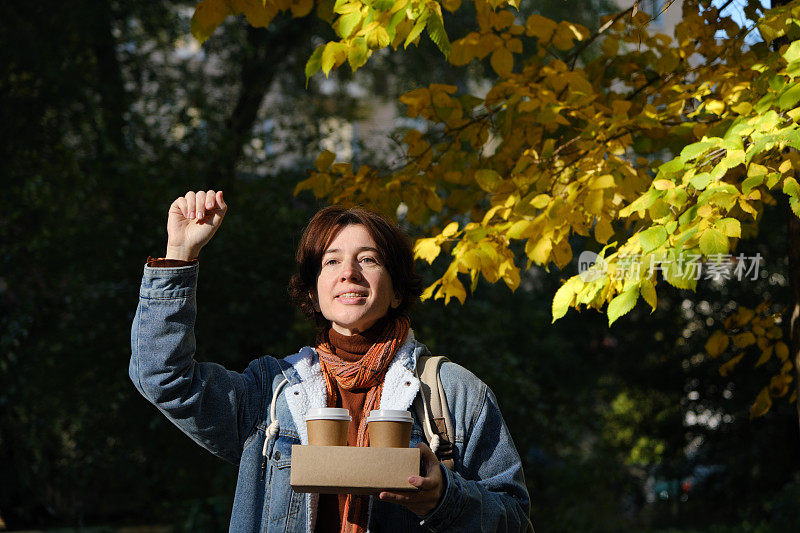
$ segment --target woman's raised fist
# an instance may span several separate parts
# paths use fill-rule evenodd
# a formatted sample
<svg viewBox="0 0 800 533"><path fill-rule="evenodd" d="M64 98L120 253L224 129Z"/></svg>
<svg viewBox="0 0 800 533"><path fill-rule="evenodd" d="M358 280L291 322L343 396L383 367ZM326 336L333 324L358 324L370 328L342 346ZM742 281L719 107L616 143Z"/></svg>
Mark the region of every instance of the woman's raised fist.
<svg viewBox="0 0 800 533"><path fill-rule="evenodd" d="M196 258L201 250L209 241L220 226L227 210L227 206L223 199L223 191L208 190L208 191L187 192L185 196L179 197L170 205L167 224L168 240L166 258L187 260Z"/></svg>

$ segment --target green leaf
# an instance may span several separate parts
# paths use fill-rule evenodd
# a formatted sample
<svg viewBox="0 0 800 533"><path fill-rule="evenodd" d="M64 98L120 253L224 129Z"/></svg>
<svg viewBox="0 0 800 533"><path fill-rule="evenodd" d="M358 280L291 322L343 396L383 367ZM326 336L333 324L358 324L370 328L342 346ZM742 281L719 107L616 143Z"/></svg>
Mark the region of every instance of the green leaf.
<svg viewBox="0 0 800 533"><path fill-rule="evenodd" d="M337 34L344 39L348 38L352 34L354 29L362 21L362 15L360 11L355 11L344 15L340 16L336 23Z"/></svg>
<svg viewBox="0 0 800 533"><path fill-rule="evenodd" d="M429 12L426 8L417 20L416 24L408 35L404 43L404 48L407 48L421 33L424 29L427 23L429 16Z"/></svg>
<svg viewBox="0 0 800 533"><path fill-rule="evenodd" d="M324 44L318 46L314 51L308 60L305 66L306 86L308 82L308 79L321 69L321 61L323 50L325 46Z"/></svg>
<svg viewBox="0 0 800 533"><path fill-rule="evenodd" d="M730 237L741 238L741 225L739 220L729 217L718 220L714 223L714 227L726 236Z"/></svg>
<svg viewBox="0 0 800 533"><path fill-rule="evenodd" d="M800 199L792 197L790 197L789 201L790 207L796 216L800 217Z"/></svg>
<svg viewBox="0 0 800 533"><path fill-rule="evenodd" d="M688 196L684 188L675 188L667 191L664 200L669 204L677 207L681 207L688 201Z"/></svg>
<svg viewBox="0 0 800 533"><path fill-rule="evenodd" d="M760 186L763 182L766 175L761 175L759 176L752 176L745 179L742 184L742 192L745 194L749 194L753 188Z"/></svg>
<svg viewBox="0 0 800 533"><path fill-rule="evenodd" d="M768 189L773 189L777 184L782 176L780 172L772 172L767 175L767 180L766 184Z"/></svg>
<svg viewBox="0 0 800 533"><path fill-rule="evenodd" d="M690 183L695 189L700 190L705 189L712 180L711 176L708 172L704 172L694 176L690 179Z"/></svg>
<svg viewBox="0 0 800 533"><path fill-rule="evenodd" d="M621 210L619 214L620 217L628 217L635 211L642 211L647 209L653 205L653 203L663 195L664 191L660 191L655 189L650 189L641 196L635 199L632 203Z"/></svg>
<svg viewBox="0 0 800 533"><path fill-rule="evenodd" d="M778 135L774 134L762 134L764 135L753 136L753 143L749 148L747 152L746 160L750 161L753 157L771 149L779 139Z"/></svg>
<svg viewBox="0 0 800 533"><path fill-rule="evenodd" d="M690 223L696 217L696 213L698 209L698 205L694 205L682 213L678 219L679 223L682 227Z"/></svg>
<svg viewBox="0 0 800 533"><path fill-rule="evenodd" d="M644 252L648 253L662 245L666 241L668 237L666 229L662 226L655 226L644 231L639 234L639 241Z"/></svg>
<svg viewBox="0 0 800 533"><path fill-rule="evenodd" d="M675 158L663 164L659 167L658 172L659 175L673 173L682 170L684 167L684 161L680 158Z"/></svg>
<svg viewBox="0 0 800 533"><path fill-rule="evenodd" d="M791 197L797 198L800 194L800 186L794 177L787 177L784 181L783 188L783 192Z"/></svg>
<svg viewBox="0 0 800 533"><path fill-rule="evenodd" d="M706 257L716 254L727 254L729 250L728 239L722 232L712 228L708 228L701 234L700 241L700 250Z"/></svg>
<svg viewBox="0 0 800 533"><path fill-rule="evenodd" d="M352 42L348 54L348 60L353 71L365 64L371 53L367 46L366 41L364 37L357 37Z"/></svg>
<svg viewBox="0 0 800 533"><path fill-rule="evenodd" d="M607 313L610 327L617 319L631 311L635 305L638 298L639 292L638 287L635 286L630 289L618 295L608 304Z"/></svg>
<svg viewBox="0 0 800 533"><path fill-rule="evenodd" d="M787 63L791 63L800 60L800 41L793 41L784 53L783 56Z"/></svg>
<svg viewBox="0 0 800 533"><path fill-rule="evenodd" d="M717 139L716 141L708 141L708 140L691 144L685 147L681 152L680 159L684 161L689 161L695 159L706 152L710 148L716 146L721 139Z"/></svg>
<svg viewBox="0 0 800 533"><path fill-rule="evenodd" d="M699 231L698 225L691 228L683 232L680 237L676 244L676 249L682 249L684 243Z"/></svg>
<svg viewBox="0 0 800 533"><path fill-rule="evenodd" d="M781 110L785 110L794 107L796 103L800 100L800 84L796 84L791 86L781 94L778 100L778 105Z"/></svg>
<svg viewBox="0 0 800 533"><path fill-rule="evenodd" d="M394 0L375 0L372 5L373 9L381 11L384 11L391 8L394 4Z"/></svg>
<svg viewBox="0 0 800 533"><path fill-rule="evenodd" d="M450 50L450 42L444 28L442 17L440 13L434 12L429 18L427 25L428 36L436 44L439 49L446 57L449 56Z"/></svg>
<svg viewBox="0 0 800 533"><path fill-rule="evenodd" d="M401 9L393 14L388 23L386 27L387 33L392 41L393 41L395 37L398 24L404 19L406 15L406 11Z"/></svg>

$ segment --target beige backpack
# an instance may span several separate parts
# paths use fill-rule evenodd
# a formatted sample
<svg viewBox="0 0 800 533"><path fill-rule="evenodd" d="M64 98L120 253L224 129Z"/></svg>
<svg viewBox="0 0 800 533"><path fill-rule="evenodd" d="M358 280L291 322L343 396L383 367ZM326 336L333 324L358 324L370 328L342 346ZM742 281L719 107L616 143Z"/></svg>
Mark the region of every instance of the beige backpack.
<svg viewBox="0 0 800 533"><path fill-rule="evenodd" d="M431 449L445 466L449 470L454 470L453 449L453 440L455 435L449 410L439 374L441 364L450 360L443 356L420 355L416 367L416 373L420 381L420 389L412 404L421 424L427 440Z"/></svg>

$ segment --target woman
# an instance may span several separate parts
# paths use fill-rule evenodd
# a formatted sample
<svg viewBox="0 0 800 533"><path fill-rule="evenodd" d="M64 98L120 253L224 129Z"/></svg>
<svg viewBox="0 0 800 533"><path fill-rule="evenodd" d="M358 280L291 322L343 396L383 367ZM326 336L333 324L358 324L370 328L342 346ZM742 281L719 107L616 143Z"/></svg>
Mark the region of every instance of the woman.
<svg viewBox="0 0 800 533"><path fill-rule="evenodd" d="M218 364L193 361L198 255L219 227L227 210L222 191L189 192L172 203L168 217L168 241L166 258L149 258L144 270L139 303L132 327L132 352L129 374L137 389L187 435L214 454L240 467L229 530L246 532L267 531L530 531L529 502L520 460L491 391L469 371L453 363L443 363L439 373L454 427L454 471L444 467L426 444L415 416L411 445L420 447L424 465L422 475L408 478L418 492L383 492L376 496L298 494L288 485L292 444L308 444L304 415L312 407L346 407L351 414L349 445L367 446L366 415L375 408L408 410L420 387L413 370L419 356L429 351L415 339L404 311L420 297L421 281L414 271L412 250L402 232L381 216L363 209L325 208L316 214L305 229L297 253L297 271L290 283L290 292L297 305L321 327L317 343L281 360L266 356L252 361L243 373L228 371Z"/></svg>

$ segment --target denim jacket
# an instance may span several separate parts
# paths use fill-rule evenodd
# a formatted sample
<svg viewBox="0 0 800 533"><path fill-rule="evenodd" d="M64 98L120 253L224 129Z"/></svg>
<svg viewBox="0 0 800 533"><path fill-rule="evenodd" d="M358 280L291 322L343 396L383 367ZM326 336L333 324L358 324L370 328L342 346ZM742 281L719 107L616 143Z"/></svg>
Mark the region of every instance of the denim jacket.
<svg viewBox="0 0 800 533"><path fill-rule="evenodd" d="M212 453L238 466L238 477L230 525L230 532L314 532L318 495L293 492L290 483L291 445L308 443L304 419L307 409L325 406L325 389L316 351L308 346L281 360L266 355L251 362L242 373L230 371L218 364L195 361L196 290L199 264L162 269L145 265L138 306L132 326L129 374L137 390L188 436ZM530 505L520 459L491 390L469 371L454 363L444 363L440 375L454 427L454 471L442 467L444 482L443 496L435 509L422 518L401 506L370 497L370 532L417 531L532 531L528 516ZM413 372L418 356L428 350L410 334L387 369L380 408L409 410L420 384ZM410 446L415 447L425 436L415 416ZM272 403L276 421L270 415Z"/></svg>

